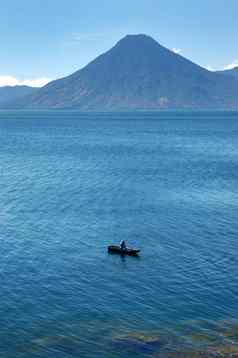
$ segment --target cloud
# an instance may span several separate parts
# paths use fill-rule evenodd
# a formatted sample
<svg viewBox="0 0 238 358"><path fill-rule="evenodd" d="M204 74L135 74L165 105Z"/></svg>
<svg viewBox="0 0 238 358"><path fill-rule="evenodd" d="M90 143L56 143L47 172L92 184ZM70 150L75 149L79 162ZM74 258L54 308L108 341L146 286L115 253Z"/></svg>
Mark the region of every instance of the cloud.
<svg viewBox="0 0 238 358"><path fill-rule="evenodd" d="M229 64L224 67L224 70L228 70L232 69L236 67L238 67L238 60L234 60L233 62Z"/></svg>
<svg viewBox="0 0 238 358"><path fill-rule="evenodd" d="M206 69L213 72L216 71L230 70L236 67L238 67L238 60L234 60L233 62L227 65L222 68L215 68L209 65L205 66Z"/></svg>
<svg viewBox="0 0 238 358"><path fill-rule="evenodd" d="M179 48L172 48L172 51L177 54L181 54L182 50Z"/></svg>
<svg viewBox="0 0 238 358"><path fill-rule="evenodd" d="M206 68L205 69L209 70L207 71L213 71L211 72L216 71L212 66L208 65L204 67Z"/></svg>
<svg viewBox="0 0 238 358"><path fill-rule="evenodd" d="M46 77L31 79L19 79L13 76L8 75L2 76L0 74L0 87L5 86L12 86L23 85L35 87L41 87L45 85L51 81L51 79Z"/></svg>

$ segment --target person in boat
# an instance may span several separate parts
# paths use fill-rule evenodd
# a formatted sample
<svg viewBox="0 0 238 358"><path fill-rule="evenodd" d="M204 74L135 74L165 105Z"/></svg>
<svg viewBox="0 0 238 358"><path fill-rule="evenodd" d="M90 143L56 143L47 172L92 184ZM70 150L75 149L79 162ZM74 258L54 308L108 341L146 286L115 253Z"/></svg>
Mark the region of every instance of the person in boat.
<svg viewBox="0 0 238 358"><path fill-rule="evenodd" d="M120 243L120 246L121 250L126 250L126 244L124 240L123 239Z"/></svg>

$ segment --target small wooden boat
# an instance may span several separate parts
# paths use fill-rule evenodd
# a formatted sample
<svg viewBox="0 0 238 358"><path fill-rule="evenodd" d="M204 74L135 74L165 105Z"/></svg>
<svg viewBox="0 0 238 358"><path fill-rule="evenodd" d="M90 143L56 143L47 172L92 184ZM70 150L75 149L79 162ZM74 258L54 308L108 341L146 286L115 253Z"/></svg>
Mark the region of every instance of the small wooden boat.
<svg viewBox="0 0 238 358"><path fill-rule="evenodd" d="M114 253L122 255L137 256L139 254L140 250L136 249L131 249L129 248L123 249L122 250L120 246L109 245L111 246L108 246L108 252L110 253Z"/></svg>

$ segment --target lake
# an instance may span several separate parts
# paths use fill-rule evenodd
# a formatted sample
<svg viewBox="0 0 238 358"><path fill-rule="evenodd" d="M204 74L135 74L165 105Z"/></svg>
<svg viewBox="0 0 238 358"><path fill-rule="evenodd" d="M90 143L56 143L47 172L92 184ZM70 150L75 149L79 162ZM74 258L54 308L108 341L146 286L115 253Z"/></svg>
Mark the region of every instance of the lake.
<svg viewBox="0 0 238 358"><path fill-rule="evenodd" d="M0 111L0 229L1 250L0 269L1 305L0 358L119 357L167 357L180 351L187 352L234 347L238 349L238 112L204 112L82 113L74 111L10 112ZM130 247L141 248L140 258L124 257L107 254L107 245L119 243L123 238Z"/></svg>

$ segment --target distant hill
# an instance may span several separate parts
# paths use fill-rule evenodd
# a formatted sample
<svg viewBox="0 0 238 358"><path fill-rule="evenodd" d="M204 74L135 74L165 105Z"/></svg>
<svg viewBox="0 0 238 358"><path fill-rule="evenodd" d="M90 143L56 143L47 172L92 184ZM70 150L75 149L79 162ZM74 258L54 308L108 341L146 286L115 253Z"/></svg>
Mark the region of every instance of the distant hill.
<svg viewBox="0 0 238 358"><path fill-rule="evenodd" d="M234 68L229 70L217 71L217 73L222 74L223 74L227 75L232 76L238 79L238 66Z"/></svg>
<svg viewBox="0 0 238 358"><path fill-rule="evenodd" d="M238 108L238 82L234 77L209 71L197 65L162 46L149 36L143 35L128 35L117 43L112 49L98 57L82 69L67 77L51 82L33 94L22 99L14 101L7 106L10 108L50 109L73 108L83 110L111 111L118 110L156 110L166 108L196 109L233 108Z"/></svg>
<svg viewBox="0 0 238 358"><path fill-rule="evenodd" d="M34 93L39 89L27 86L2 86L4 87L0 87L0 106L5 103L7 102L14 101L17 99L21 98Z"/></svg>

